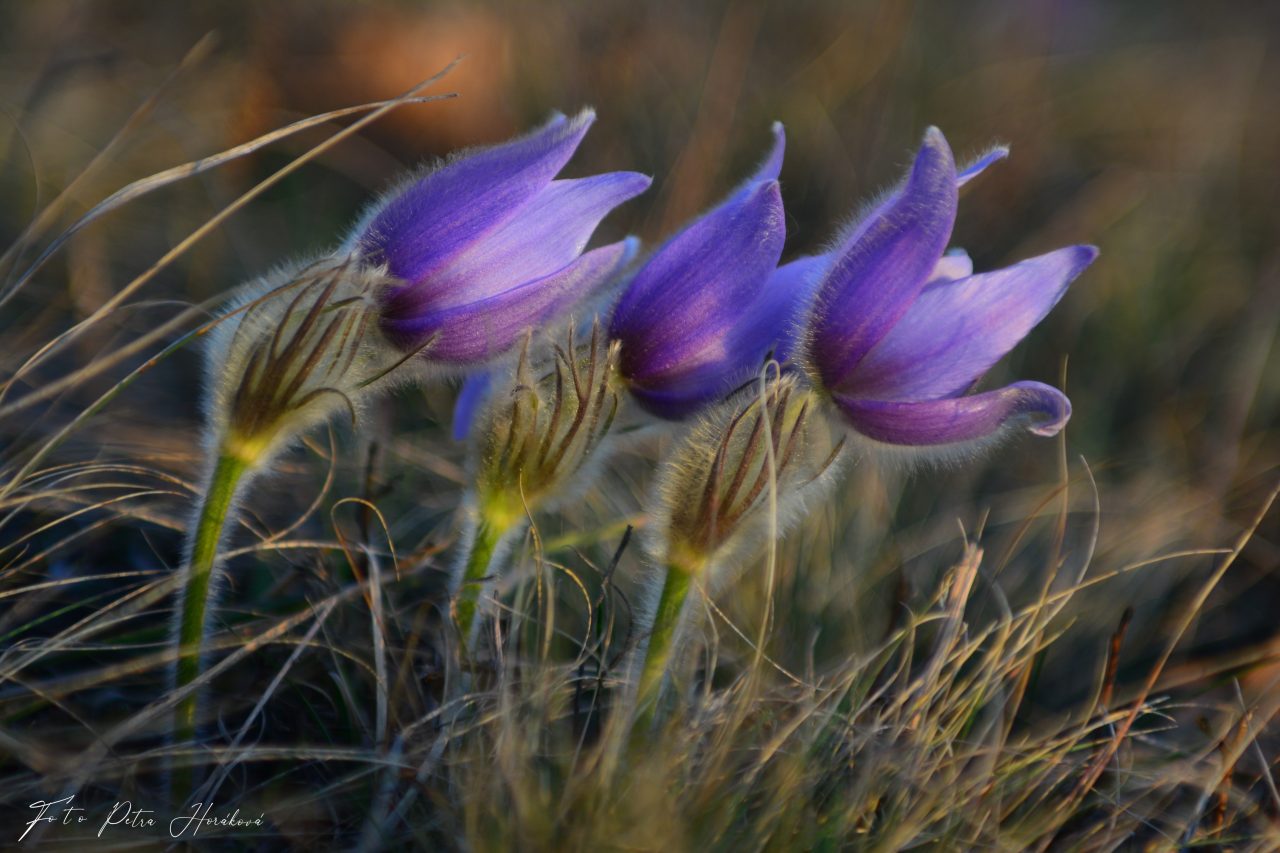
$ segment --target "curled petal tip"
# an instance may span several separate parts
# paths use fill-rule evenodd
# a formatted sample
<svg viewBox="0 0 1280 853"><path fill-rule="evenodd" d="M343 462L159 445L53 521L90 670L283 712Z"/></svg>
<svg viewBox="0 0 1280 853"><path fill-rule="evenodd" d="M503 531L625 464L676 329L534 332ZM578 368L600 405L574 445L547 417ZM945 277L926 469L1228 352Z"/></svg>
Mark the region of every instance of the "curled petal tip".
<svg viewBox="0 0 1280 853"><path fill-rule="evenodd" d="M1056 436L1066 425L1072 416L1072 408L1069 398L1056 388L1036 382L1022 382L1015 385L1026 396L1025 413L1033 419L1027 423L1027 428L1030 433L1044 437Z"/></svg>
<svg viewBox="0 0 1280 853"><path fill-rule="evenodd" d="M626 173L629 175L630 193L627 198L632 198L645 192L652 186L653 180L652 176L641 173Z"/></svg>
<svg viewBox="0 0 1280 853"><path fill-rule="evenodd" d="M911 173L908 177L908 186L923 176L924 180L929 180L936 169L947 174L949 194L955 197L957 185L954 154L946 138L938 128L930 127L925 133L923 141L914 161Z"/></svg>
<svg viewBox="0 0 1280 853"><path fill-rule="evenodd" d="M989 440L1020 425L1035 435L1051 436L1061 431L1071 416L1070 402L1060 390L1039 382L1023 381L995 390L973 395L932 400L880 401L855 398L835 393L833 400L855 431L878 442L892 445L921 446L963 445Z"/></svg>
<svg viewBox="0 0 1280 853"><path fill-rule="evenodd" d="M1094 246L1085 244L1065 248L1040 257L1046 259L1056 256L1062 258L1062 270L1060 275L1067 282L1072 281L1097 259L1100 250ZM1041 258L1031 259L1033 263Z"/></svg>

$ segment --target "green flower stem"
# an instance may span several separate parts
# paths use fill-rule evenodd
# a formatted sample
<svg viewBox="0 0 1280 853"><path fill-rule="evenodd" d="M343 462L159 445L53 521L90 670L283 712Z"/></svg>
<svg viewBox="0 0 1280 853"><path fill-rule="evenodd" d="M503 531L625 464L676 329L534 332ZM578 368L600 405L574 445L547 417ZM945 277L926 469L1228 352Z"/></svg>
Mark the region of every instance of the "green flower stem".
<svg viewBox="0 0 1280 853"><path fill-rule="evenodd" d="M645 718L652 718L655 712L663 679L671 662L674 641L686 600L691 589L694 573L681 566L668 565L645 655L637 698L637 707L642 708Z"/></svg>
<svg viewBox="0 0 1280 853"><path fill-rule="evenodd" d="M484 585L481 580L486 577L496 551L511 529L512 524L503 524L481 509L470 550L467 556L460 587L457 594L456 611L460 634L470 645L473 626L477 612L480 594Z"/></svg>
<svg viewBox="0 0 1280 853"><path fill-rule="evenodd" d="M243 456L222 452L218 458L198 515L186 575L177 640L178 654L176 673L176 687L180 689L192 683L201 673L201 657L212 577L227 518L239 485L252 466ZM196 692L191 692L176 706L174 717L174 737L177 743L191 739L195 736L198 700Z"/></svg>

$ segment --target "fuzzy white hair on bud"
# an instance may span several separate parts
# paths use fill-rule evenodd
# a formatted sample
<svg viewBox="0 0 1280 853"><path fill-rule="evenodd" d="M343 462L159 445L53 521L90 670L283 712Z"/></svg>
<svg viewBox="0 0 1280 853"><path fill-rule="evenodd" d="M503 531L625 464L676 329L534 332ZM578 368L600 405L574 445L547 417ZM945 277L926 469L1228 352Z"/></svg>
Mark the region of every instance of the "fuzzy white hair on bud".
<svg viewBox="0 0 1280 853"><path fill-rule="evenodd" d="M206 354L207 418L210 451L233 454L253 467L262 467L292 439L342 412L353 424L369 392L385 387L406 357L387 342L379 331L374 296L386 277L347 258L329 257L303 266L284 268L247 285L238 295L225 320L213 329Z"/></svg>
<svg viewBox="0 0 1280 853"><path fill-rule="evenodd" d="M845 444L840 432L828 421L813 394L791 373L771 381L763 394L753 384L742 396L708 415L671 453L663 465L651 504L651 525L646 536L646 548L657 563L679 570L702 574L752 550L771 533L781 536L802 514L808 502L823 495L832 481ZM777 495L776 506L769 501L771 492Z"/></svg>

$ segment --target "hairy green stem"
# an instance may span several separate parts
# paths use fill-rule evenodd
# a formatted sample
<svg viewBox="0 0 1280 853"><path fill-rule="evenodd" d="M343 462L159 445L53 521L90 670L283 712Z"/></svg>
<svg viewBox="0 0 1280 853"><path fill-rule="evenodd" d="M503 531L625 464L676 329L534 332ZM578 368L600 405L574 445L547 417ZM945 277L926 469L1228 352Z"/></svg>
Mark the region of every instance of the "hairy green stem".
<svg viewBox="0 0 1280 853"><path fill-rule="evenodd" d="M692 586L694 573L675 565L668 565L644 658L637 698L637 707L641 708L645 719L651 719L655 713L662 683L671 661L673 643L688 594Z"/></svg>
<svg viewBox="0 0 1280 853"><path fill-rule="evenodd" d="M224 452L219 455L212 475L205 491L194 531L183 591L177 641L176 688L181 689L197 679L201 669L201 658L212 578L224 529L238 487L251 465L242 457ZM179 702L174 713L174 741L181 742L192 739L195 735L198 704L197 692L193 691Z"/></svg>
<svg viewBox="0 0 1280 853"><path fill-rule="evenodd" d="M510 529L510 525L502 525L481 509L461 579L461 584L457 592L456 611L460 634L470 645L473 625L478 609L479 598L484 585L482 581L486 576L497 550Z"/></svg>

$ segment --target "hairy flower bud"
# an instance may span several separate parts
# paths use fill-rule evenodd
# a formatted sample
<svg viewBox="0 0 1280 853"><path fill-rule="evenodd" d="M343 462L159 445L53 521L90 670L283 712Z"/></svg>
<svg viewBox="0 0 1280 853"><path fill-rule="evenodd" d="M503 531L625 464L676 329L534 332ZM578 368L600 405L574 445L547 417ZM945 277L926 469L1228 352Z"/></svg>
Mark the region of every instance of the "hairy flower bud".
<svg viewBox="0 0 1280 853"><path fill-rule="evenodd" d="M249 287L239 307L215 329L208 354L209 419L210 435L215 447L251 467L261 466L293 437L343 411L354 421L364 393L406 357L386 342L378 328L375 293L385 283L380 275L347 259L330 257L299 269L270 276Z"/></svg>
<svg viewBox="0 0 1280 853"><path fill-rule="evenodd" d="M527 508L544 505L549 499L563 500L583 470L597 456L596 449L607 434L619 407L619 393L610 382L615 374L619 346L606 342L597 324L585 346L577 346L571 330L567 347L555 346L550 369L536 370L530 361L528 345L522 352L513 384L504 393L500 390L491 402L479 438L476 478L477 498L487 517L505 527L524 515Z"/></svg>
<svg viewBox="0 0 1280 853"><path fill-rule="evenodd" d="M694 575L735 555L771 532L780 535L812 496L827 482L844 443L822 414L816 397L791 373L771 381L763 395L757 391L736 406L726 406L705 421L669 455L661 472L649 546L655 558L672 570Z"/></svg>

